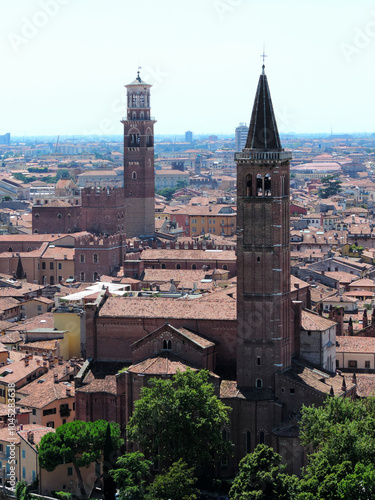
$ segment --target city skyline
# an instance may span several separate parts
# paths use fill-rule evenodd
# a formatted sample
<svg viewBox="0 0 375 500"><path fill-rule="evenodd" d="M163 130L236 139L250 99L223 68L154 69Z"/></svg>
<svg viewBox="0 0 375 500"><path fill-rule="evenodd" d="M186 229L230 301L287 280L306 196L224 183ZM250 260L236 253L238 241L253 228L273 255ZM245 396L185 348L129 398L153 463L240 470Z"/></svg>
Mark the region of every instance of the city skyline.
<svg viewBox="0 0 375 500"><path fill-rule="evenodd" d="M96 0L90 0L90 7L82 0L21 0L16 3L6 0L1 4L0 29L2 36L3 78L0 100L0 135L10 131L12 136L59 135L122 135L121 120L126 110L126 90L123 86L134 80L138 67L144 80L151 84L151 110L157 121L155 135L183 135L187 129L195 134L232 134L241 121L249 124L251 104L248 96L254 94L261 69L263 46L266 54L265 63L280 133L373 133L375 129L372 118L375 106L371 99L373 72L372 57L375 53L375 9L370 2L363 2L360 9L347 0L326 5L322 1L302 3L292 0L280 4L275 1L219 0L193 1L177 5L169 0L153 3L149 0L137 6L128 1L112 0L105 4Z"/></svg>

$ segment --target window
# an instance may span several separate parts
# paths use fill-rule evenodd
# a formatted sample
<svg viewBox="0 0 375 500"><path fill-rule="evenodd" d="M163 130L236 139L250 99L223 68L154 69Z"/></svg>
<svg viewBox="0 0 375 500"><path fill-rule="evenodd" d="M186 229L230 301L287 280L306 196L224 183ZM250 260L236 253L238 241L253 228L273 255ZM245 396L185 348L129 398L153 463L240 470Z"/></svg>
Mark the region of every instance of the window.
<svg viewBox="0 0 375 500"><path fill-rule="evenodd" d="M132 178L133 180L137 179L137 174L134 170L132 173Z"/></svg>
<svg viewBox="0 0 375 500"><path fill-rule="evenodd" d="M46 268L46 263L44 262L42 262L42 269L45 270Z"/></svg>
<svg viewBox="0 0 375 500"><path fill-rule="evenodd" d="M85 255L84 254L80 254L80 263L85 263Z"/></svg>
<svg viewBox="0 0 375 500"><path fill-rule="evenodd" d="M163 340L163 350L171 350L171 340Z"/></svg>
<svg viewBox="0 0 375 500"><path fill-rule="evenodd" d="M34 470L32 470L32 481L35 481L36 479L36 471Z"/></svg>
<svg viewBox="0 0 375 500"><path fill-rule="evenodd" d="M267 196L271 196L271 176L270 174L266 174L265 176L264 183L264 195Z"/></svg>
<svg viewBox="0 0 375 500"><path fill-rule="evenodd" d="M62 268L62 263L58 263L58 269L61 270Z"/></svg>
<svg viewBox="0 0 375 500"><path fill-rule="evenodd" d="M295 394L295 389L294 388L290 388L289 391L290 394L293 395Z"/></svg>
<svg viewBox="0 0 375 500"><path fill-rule="evenodd" d="M36 219L40 219L38 218L40 217L38 213L36 213L35 216Z"/></svg>
<svg viewBox="0 0 375 500"><path fill-rule="evenodd" d="M13 252L13 248L11 247L9 247L8 250L8 252Z"/></svg>
<svg viewBox="0 0 375 500"><path fill-rule="evenodd" d="M32 411L32 415L36 415L36 409L33 409Z"/></svg>
<svg viewBox="0 0 375 500"><path fill-rule="evenodd" d="M251 435L250 431L247 431L246 434L246 452L247 454L251 452Z"/></svg>
<svg viewBox="0 0 375 500"><path fill-rule="evenodd" d="M336 359L336 368L339 368L339 360Z"/></svg>
<svg viewBox="0 0 375 500"><path fill-rule="evenodd" d="M223 270L228 270L228 266L224 264L222 267Z"/></svg>
<svg viewBox="0 0 375 500"><path fill-rule="evenodd" d="M196 270L197 269L196 264L192 264L191 268L192 270Z"/></svg>
<svg viewBox="0 0 375 500"><path fill-rule="evenodd" d="M370 367L370 361L365 361L365 368L369 369Z"/></svg>
<svg viewBox="0 0 375 500"><path fill-rule="evenodd" d="M176 264L176 269L181 269L181 265L180 264Z"/></svg>
<svg viewBox="0 0 375 500"><path fill-rule="evenodd" d="M22 478L25 479L26 477L26 468L24 467L22 467Z"/></svg>
<svg viewBox="0 0 375 500"><path fill-rule="evenodd" d="M59 213L57 216L58 219L61 219L62 217L61 213L60 215Z"/></svg>
<svg viewBox="0 0 375 500"><path fill-rule="evenodd" d="M47 422L46 426L52 428L54 428L54 422L52 421L48 422Z"/></svg>
<svg viewBox="0 0 375 500"><path fill-rule="evenodd" d="M98 263L98 254L95 253L93 256L93 263Z"/></svg>
<svg viewBox="0 0 375 500"><path fill-rule="evenodd" d="M261 379L257 379L256 382L256 387L258 388L262 388L262 381Z"/></svg>
<svg viewBox="0 0 375 500"><path fill-rule="evenodd" d="M49 415L56 414L56 408L53 408L49 409L43 410L43 416L45 416Z"/></svg>
<svg viewBox="0 0 375 500"><path fill-rule="evenodd" d="M261 364L261 357L259 356L257 356L257 365L260 366Z"/></svg>
<svg viewBox="0 0 375 500"><path fill-rule="evenodd" d="M54 262L50 262L50 270L53 270L54 268Z"/></svg>
<svg viewBox="0 0 375 500"><path fill-rule="evenodd" d="M263 180L261 175L259 174L257 174L256 181L256 196L261 197L259 196L263 196Z"/></svg>
<svg viewBox="0 0 375 500"><path fill-rule="evenodd" d="M84 282L85 280L85 274L86 273L82 272L80 274L80 281Z"/></svg>
<svg viewBox="0 0 375 500"><path fill-rule="evenodd" d="M26 458L26 454L24 448L22 451L22 459L25 459Z"/></svg>
<svg viewBox="0 0 375 500"><path fill-rule="evenodd" d="M357 368L357 361L355 360L349 360L348 363L348 367L351 368Z"/></svg>
<svg viewBox="0 0 375 500"><path fill-rule="evenodd" d="M166 269L166 266L163 262L161 265L161 269Z"/></svg>
<svg viewBox="0 0 375 500"><path fill-rule="evenodd" d="M246 197L250 197L251 195L252 181L251 176L249 173L246 177Z"/></svg>

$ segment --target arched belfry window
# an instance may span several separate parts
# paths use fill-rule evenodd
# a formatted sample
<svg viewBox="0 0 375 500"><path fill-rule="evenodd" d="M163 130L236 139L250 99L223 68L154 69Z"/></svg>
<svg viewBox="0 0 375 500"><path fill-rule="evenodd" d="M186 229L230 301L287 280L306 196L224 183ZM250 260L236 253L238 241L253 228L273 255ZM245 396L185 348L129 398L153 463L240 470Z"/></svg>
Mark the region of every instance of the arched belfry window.
<svg viewBox="0 0 375 500"><path fill-rule="evenodd" d="M135 120L136 118L136 113L134 110L132 113L132 119Z"/></svg>
<svg viewBox="0 0 375 500"><path fill-rule="evenodd" d="M259 197L263 196L263 180L261 175L259 174L257 174L256 181L256 195Z"/></svg>
<svg viewBox="0 0 375 500"><path fill-rule="evenodd" d="M171 350L171 340L163 340L163 350Z"/></svg>
<svg viewBox="0 0 375 500"><path fill-rule="evenodd" d="M257 379L256 382L256 387L258 388L262 388L262 381L261 379Z"/></svg>
<svg viewBox="0 0 375 500"><path fill-rule="evenodd" d="M270 174L266 174L265 176L264 183L264 192L265 196L271 196L271 176Z"/></svg>
<svg viewBox="0 0 375 500"><path fill-rule="evenodd" d="M137 179L137 174L134 170L132 173L132 178L133 180Z"/></svg>
<svg viewBox="0 0 375 500"><path fill-rule="evenodd" d="M251 174L248 174L246 177L246 197L250 197L252 193L252 179Z"/></svg>

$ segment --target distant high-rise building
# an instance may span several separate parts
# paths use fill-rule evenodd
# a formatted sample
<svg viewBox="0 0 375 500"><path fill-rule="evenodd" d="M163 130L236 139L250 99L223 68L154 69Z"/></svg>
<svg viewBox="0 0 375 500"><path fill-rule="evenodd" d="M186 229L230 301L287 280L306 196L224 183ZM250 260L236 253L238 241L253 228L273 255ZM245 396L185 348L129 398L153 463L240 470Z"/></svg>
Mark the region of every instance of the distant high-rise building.
<svg viewBox="0 0 375 500"><path fill-rule="evenodd" d="M238 127L235 130L235 148L236 152L242 152L242 151L245 147L246 142L248 133L248 128L245 123L240 123Z"/></svg>
<svg viewBox="0 0 375 500"><path fill-rule="evenodd" d="M185 134L185 142L192 143L193 141L193 135L192 131L186 131Z"/></svg>
<svg viewBox="0 0 375 500"><path fill-rule="evenodd" d="M151 85L142 80L138 72L137 78L127 86L127 115L122 121L124 128L124 177L125 199L125 228L127 237L153 236L155 231L155 184L154 161L154 126L155 120L151 117L150 100L150 91Z"/></svg>
<svg viewBox="0 0 375 500"><path fill-rule="evenodd" d="M0 144L6 145L10 145L10 133L7 133L3 135L0 135Z"/></svg>

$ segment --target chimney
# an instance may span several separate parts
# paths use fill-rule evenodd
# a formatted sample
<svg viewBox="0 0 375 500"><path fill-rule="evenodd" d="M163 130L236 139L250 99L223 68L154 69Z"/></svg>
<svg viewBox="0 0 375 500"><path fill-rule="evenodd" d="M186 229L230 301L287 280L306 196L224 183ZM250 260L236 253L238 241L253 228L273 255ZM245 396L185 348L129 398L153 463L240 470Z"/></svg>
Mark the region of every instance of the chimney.
<svg viewBox="0 0 375 500"><path fill-rule="evenodd" d="M40 359L37 359L36 361L37 365L40 365Z"/></svg>
<svg viewBox="0 0 375 500"><path fill-rule="evenodd" d="M25 367L27 367L29 364L29 360L27 356L26 358L24 358Z"/></svg>
<svg viewBox="0 0 375 500"><path fill-rule="evenodd" d="M47 368L47 363L48 365L47 361L43 361L43 367L46 368Z"/></svg>
<svg viewBox="0 0 375 500"><path fill-rule="evenodd" d="M53 362L53 358L49 358L48 361L49 368L52 368L54 363Z"/></svg>
<svg viewBox="0 0 375 500"><path fill-rule="evenodd" d="M58 364L61 365L63 364L63 357L61 356L59 356L58 360Z"/></svg>
<svg viewBox="0 0 375 500"><path fill-rule="evenodd" d="M29 443L34 444L34 433L31 431L30 430L27 434L27 439Z"/></svg>
<svg viewBox="0 0 375 500"><path fill-rule="evenodd" d="M71 397L71 389L67 387L66 390L66 395L67 397Z"/></svg>
<svg viewBox="0 0 375 500"><path fill-rule="evenodd" d="M58 383L58 375L56 374L54 374L54 383Z"/></svg>

